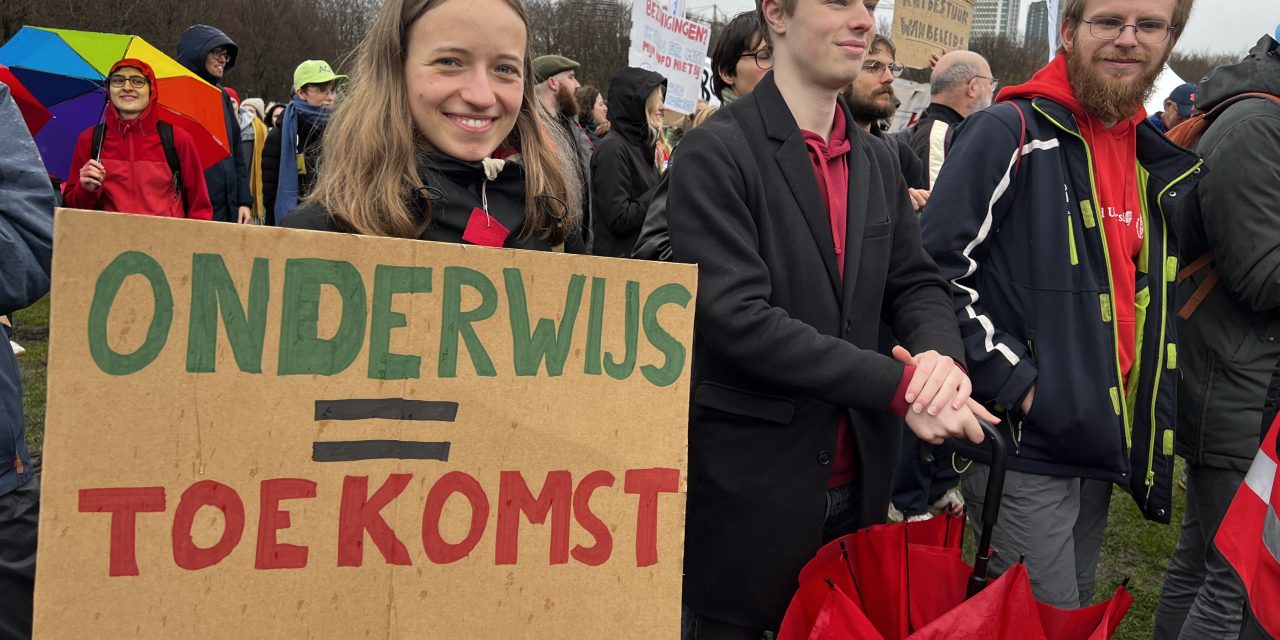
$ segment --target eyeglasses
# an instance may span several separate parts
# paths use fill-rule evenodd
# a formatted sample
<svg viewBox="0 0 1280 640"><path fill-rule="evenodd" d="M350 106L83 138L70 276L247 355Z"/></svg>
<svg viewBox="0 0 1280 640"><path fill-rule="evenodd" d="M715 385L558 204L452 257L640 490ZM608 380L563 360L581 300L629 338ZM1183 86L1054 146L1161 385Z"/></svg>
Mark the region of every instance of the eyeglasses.
<svg viewBox="0 0 1280 640"><path fill-rule="evenodd" d="M218 47L209 52L209 56L214 58L229 59L230 53L228 49L224 47Z"/></svg>
<svg viewBox="0 0 1280 640"><path fill-rule="evenodd" d="M1120 18L1102 17L1094 20L1083 20L1089 27L1090 35L1097 39L1106 40L1114 40L1119 39L1127 28L1133 28L1136 39L1140 42L1148 44L1156 44L1164 42L1174 28L1165 22L1157 20L1146 20L1140 21L1135 24L1126 24Z"/></svg>
<svg viewBox="0 0 1280 640"><path fill-rule="evenodd" d="M990 81L993 92L998 86L1000 82L996 78L987 76L977 75L972 78L979 78L986 79Z"/></svg>
<svg viewBox="0 0 1280 640"><path fill-rule="evenodd" d="M900 63L886 63L875 60L870 60L863 63L862 70L873 75L879 75L886 69L888 69L893 78L897 78L901 76L905 69L904 65Z"/></svg>
<svg viewBox="0 0 1280 640"><path fill-rule="evenodd" d="M765 47L755 51L741 54L739 58L753 57L758 69L765 70L769 70L772 66L772 52L770 47Z"/></svg>
<svg viewBox="0 0 1280 640"><path fill-rule="evenodd" d="M113 75L107 80L112 88L121 88L125 85L126 81L134 88L140 89L148 85L150 81L144 76L135 76Z"/></svg>

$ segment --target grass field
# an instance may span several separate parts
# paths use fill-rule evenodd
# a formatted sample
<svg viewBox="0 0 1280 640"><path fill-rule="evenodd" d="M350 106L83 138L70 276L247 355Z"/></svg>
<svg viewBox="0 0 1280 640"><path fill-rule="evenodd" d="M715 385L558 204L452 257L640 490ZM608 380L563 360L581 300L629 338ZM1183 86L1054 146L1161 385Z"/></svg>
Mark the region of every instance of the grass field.
<svg viewBox="0 0 1280 640"><path fill-rule="evenodd" d="M1182 519L1184 494L1176 488L1173 525L1157 525L1144 520L1128 496L1117 490L1113 495L1109 525L1104 543L1098 578L1098 593L1108 595L1124 578L1129 578L1129 588L1136 601L1115 637L1125 640L1146 640L1152 636L1154 612L1162 584L1164 570L1176 544L1178 533L1177 525ZM27 424L26 438L33 451L39 451L43 445L46 389L45 382L48 351L48 323L49 307L47 298L32 307L16 314L15 338L28 350L18 360L23 373Z"/></svg>

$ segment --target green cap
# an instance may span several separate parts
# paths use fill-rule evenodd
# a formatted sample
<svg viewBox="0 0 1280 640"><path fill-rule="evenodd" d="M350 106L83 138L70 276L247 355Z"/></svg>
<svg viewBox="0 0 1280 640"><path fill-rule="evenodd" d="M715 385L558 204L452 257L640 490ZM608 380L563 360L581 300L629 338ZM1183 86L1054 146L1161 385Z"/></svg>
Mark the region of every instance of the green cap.
<svg viewBox="0 0 1280 640"><path fill-rule="evenodd" d="M349 76L336 74L327 62L320 60L307 60L297 66L294 73L293 89L297 90L308 84L321 84L336 81L345 82Z"/></svg>
<svg viewBox="0 0 1280 640"><path fill-rule="evenodd" d="M566 57L558 55L546 55L536 58L533 62L533 66L535 77L535 83L539 84L546 81L550 77L565 71L579 69L581 65L577 62Z"/></svg>

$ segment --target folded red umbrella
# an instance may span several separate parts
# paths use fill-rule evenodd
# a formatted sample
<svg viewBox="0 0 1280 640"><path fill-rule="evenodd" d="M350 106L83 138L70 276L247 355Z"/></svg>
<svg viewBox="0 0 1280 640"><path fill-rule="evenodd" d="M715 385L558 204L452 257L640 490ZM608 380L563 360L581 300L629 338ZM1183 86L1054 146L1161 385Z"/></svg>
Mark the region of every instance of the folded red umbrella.
<svg viewBox="0 0 1280 640"><path fill-rule="evenodd" d="M983 511L983 528L974 568L966 564L960 555L964 517L939 516L922 522L873 526L838 539L823 547L800 573L799 588L786 613L777 640L1102 640L1111 637L1133 601L1122 584L1106 602L1078 610L1062 610L1035 601L1025 564L1019 562L988 586L986 566L993 554L989 543L997 519L1007 453L1002 437L991 425L982 425L995 450L985 504L994 506Z"/></svg>

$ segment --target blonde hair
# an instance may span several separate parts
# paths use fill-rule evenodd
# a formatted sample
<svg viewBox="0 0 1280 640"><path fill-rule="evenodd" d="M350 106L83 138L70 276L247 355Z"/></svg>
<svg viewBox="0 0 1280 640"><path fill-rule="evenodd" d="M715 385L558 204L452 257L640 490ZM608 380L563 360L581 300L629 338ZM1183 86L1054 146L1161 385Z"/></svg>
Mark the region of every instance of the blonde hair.
<svg viewBox="0 0 1280 640"><path fill-rule="evenodd" d="M661 127L654 127L651 121L652 116L662 106L664 98L663 91L663 86L660 85L654 89L645 101L644 110L646 125L650 131L651 139L655 141L660 139L661 135Z"/></svg>
<svg viewBox="0 0 1280 640"><path fill-rule="evenodd" d="M716 112L718 111L719 107L713 106L708 106L694 116L689 127L689 131L700 126Z"/></svg>
<svg viewBox="0 0 1280 640"><path fill-rule="evenodd" d="M418 239L433 221L429 201L425 220L418 220L410 205L413 195L427 188L418 171L417 155L424 141L423 133L417 130L410 109L404 70L410 28L420 17L447 0L388 0L357 50L352 79L337 106L325 134L317 183L307 200L325 207L338 225L359 234ZM525 235L556 245L563 243L581 218L581 188L576 155L564 153L567 136L557 133L535 98L531 52L526 44L523 69L523 98L515 126L503 145L520 150L525 174ZM505 0L524 22L527 32L528 16L522 0Z"/></svg>

